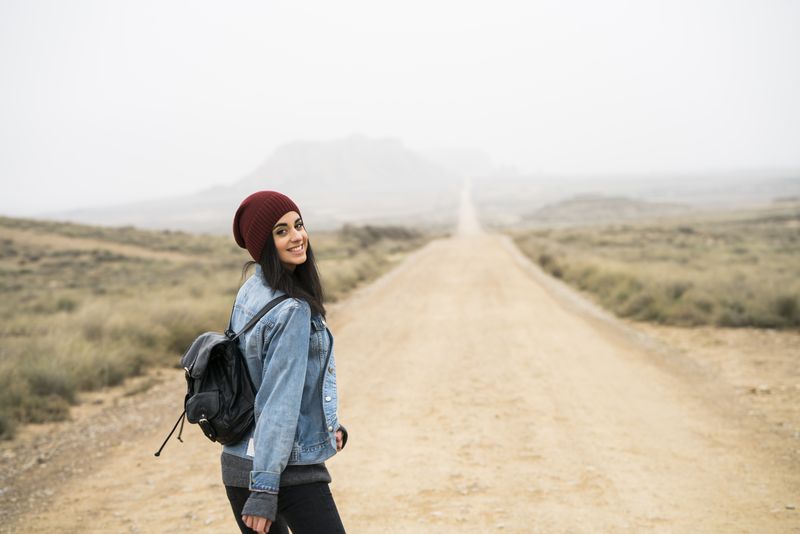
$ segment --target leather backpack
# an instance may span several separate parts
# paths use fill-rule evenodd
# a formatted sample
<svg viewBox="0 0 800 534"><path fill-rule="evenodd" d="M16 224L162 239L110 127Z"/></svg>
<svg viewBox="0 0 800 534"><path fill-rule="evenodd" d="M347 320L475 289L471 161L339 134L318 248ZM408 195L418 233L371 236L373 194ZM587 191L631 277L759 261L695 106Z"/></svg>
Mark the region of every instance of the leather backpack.
<svg viewBox="0 0 800 534"><path fill-rule="evenodd" d="M290 296L282 295L270 301L237 333L232 332L230 323L225 333L207 332L197 337L181 358L181 365L184 369L187 386L183 412L154 456L158 456L180 423L180 429L177 439L181 441L184 419L199 426L207 438L222 445L240 442L254 423L254 405L256 392L243 355L239 347L238 338L250 329L270 310Z"/></svg>

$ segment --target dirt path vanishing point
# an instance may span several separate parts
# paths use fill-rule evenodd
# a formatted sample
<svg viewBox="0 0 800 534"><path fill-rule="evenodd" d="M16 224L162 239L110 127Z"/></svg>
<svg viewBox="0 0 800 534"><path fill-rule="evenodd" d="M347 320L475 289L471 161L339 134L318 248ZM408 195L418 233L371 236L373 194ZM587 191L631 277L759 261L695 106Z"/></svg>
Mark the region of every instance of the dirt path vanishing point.
<svg viewBox="0 0 800 534"><path fill-rule="evenodd" d="M334 478L332 488L349 533L467 532L564 533L631 532L800 532L800 512L786 506L800 498L800 471L794 461L778 455L773 435L754 431L726 393L679 361L641 344L611 322L581 310L576 299L552 287L498 235L480 233L465 195L461 233L453 238L435 241L410 256L400 267L330 311L330 323L335 337L342 403L339 412L352 437L346 450L328 463ZM218 475L218 449L193 428L187 428L184 443L171 442L159 460L151 455L179 411L182 383L180 372L170 371L167 379L142 398L157 399L149 405L121 404L124 409L157 414L158 425L131 424L97 452L87 445L79 474L54 483L32 513L11 526L15 531L104 532L235 532Z"/></svg>

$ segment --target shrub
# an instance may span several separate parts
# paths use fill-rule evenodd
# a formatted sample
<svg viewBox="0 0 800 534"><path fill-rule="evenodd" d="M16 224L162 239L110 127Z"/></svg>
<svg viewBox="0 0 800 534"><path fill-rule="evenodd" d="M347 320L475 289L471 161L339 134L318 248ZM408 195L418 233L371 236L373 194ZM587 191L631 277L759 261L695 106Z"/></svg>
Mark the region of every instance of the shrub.
<svg viewBox="0 0 800 534"><path fill-rule="evenodd" d="M69 417L69 413L70 403L63 398L55 394L49 395L37 395L31 394L19 406L19 411L17 415L17 419L24 423L40 423L65 420Z"/></svg>
<svg viewBox="0 0 800 534"><path fill-rule="evenodd" d="M669 307L665 310L665 315L662 320L671 324L675 324L685 326L695 326L707 324L711 321L711 312L713 308L713 304L707 301L691 299L691 294L687 294L685 298L673 301Z"/></svg>
<svg viewBox="0 0 800 534"><path fill-rule="evenodd" d="M104 322L102 318L92 318L88 321L83 323L82 330L83 337L90 342L99 342L104 336L105 329L104 326Z"/></svg>
<svg viewBox="0 0 800 534"><path fill-rule="evenodd" d="M774 300L773 307L778 316L785 320L790 325L798 325L800 322L800 308L798 305L798 297L791 295L779 296Z"/></svg>
<svg viewBox="0 0 800 534"><path fill-rule="evenodd" d="M33 395L43 396L54 395L59 397L70 403L75 403L75 384L73 379L68 370L62 366L50 362L45 364L41 363L33 367L25 369L23 376L28 384L30 393Z"/></svg>
<svg viewBox="0 0 800 534"><path fill-rule="evenodd" d="M624 317L629 317L642 318L653 314L650 310L655 303L655 299L650 294L638 294L623 304L619 310L620 315Z"/></svg>
<svg viewBox="0 0 800 534"><path fill-rule="evenodd" d="M16 422L13 416L5 411L0 411L0 440L8 440L14 437L16 427Z"/></svg>
<svg viewBox="0 0 800 534"><path fill-rule="evenodd" d="M57 300L56 309L59 311L71 312L74 311L78 304L72 299L65 297L63 297Z"/></svg>
<svg viewBox="0 0 800 534"><path fill-rule="evenodd" d="M382 240L392 240L401 241L414 240L421 237L420 232L401 226L373 226L369 225L361 226L356 226L349 224L345 224L340 231L341 234L344 238L356 241L360 247L368 247L373 245Z"/></svg>
<svg viewBox="0 0 800 534"><path fill-rule="evenodd" d="M724 299L720 302L721 310L718 316L717 325L721 326L736 327L741 327L750 324L750 320L746 312L744 304L737 300Z"/></svg>
<svg viewBox="0 0 800 534"><path fill-rule="evenodd" d="M668 284L666 288L666 292L669 298L676 300L680 299L684 294L688 290L692 287L692 283L687 281L676 281Z"/></svg>
<svg viewBox="0 0 800 534"><path fill-rule="evenodd" d="M197 336L205 330L213 329L215 325L211 321L207 320L203 321L196 317L191 317L185 313L172 313L162 318L164 329L164 337L162 341L161 347L172 355L177 354L183 354L188 347Z"/></svg>
<svg viewBox="0 0 800 534"><path fill-rule="evenodd" d="M563 271L555 257L551 255L546 253L541 253L538 258L538 262L542 269L549 273L557 278L561 278L563 275Z"/></svg>
<svg viewBox="0 0 800 534"><path fill-rule="evenodd" d="M84 354L75 367L74 379L78 388L82 390L95 390L104 387L118 385L127 377L139 374L142 368L143 360L140 354L129 349L118 348L117 350L101 350Z"/></svg>

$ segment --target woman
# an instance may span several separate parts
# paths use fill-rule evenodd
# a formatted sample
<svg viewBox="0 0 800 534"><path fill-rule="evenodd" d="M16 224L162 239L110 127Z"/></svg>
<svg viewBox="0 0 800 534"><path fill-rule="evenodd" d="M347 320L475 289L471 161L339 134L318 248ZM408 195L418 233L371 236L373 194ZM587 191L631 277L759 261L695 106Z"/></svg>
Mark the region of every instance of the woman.
<svg viewBox="0 0 800 534"><path fill-rule="evenodd" d="M239 290L231 319L231 329L238 332L268 301L285 293L291 297L279 303L238 339L257 392L255 406L256 423L250 434L238 444L224 446L221 457L223 482L237 522L242 532L280 534L292 529L293 534L345 532L328 485L331 479L324 462L345 446L347 432L338 422L335 365L332 337L326 326L323 293L312 251L299 209L291 199L276 191L259 191L247 197L237 210L233 224L235 242L254 258L245 267L255 264L255 272Z"/></svg>

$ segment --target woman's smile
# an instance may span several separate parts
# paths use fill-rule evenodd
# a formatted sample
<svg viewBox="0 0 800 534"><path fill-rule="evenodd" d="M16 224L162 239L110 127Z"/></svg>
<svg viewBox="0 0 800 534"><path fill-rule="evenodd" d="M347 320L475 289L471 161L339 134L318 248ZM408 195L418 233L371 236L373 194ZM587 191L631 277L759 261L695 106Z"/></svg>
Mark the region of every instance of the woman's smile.
<svg viewBox="0 0 800 534"><path fill-rule="evenodd" d="M277 250L279 259L287 269L293 271L295 266L302 264L306 261L307 257L308 236L299 213L291 210L278 220L273 229L273 238L275 246Z"/></svg>

